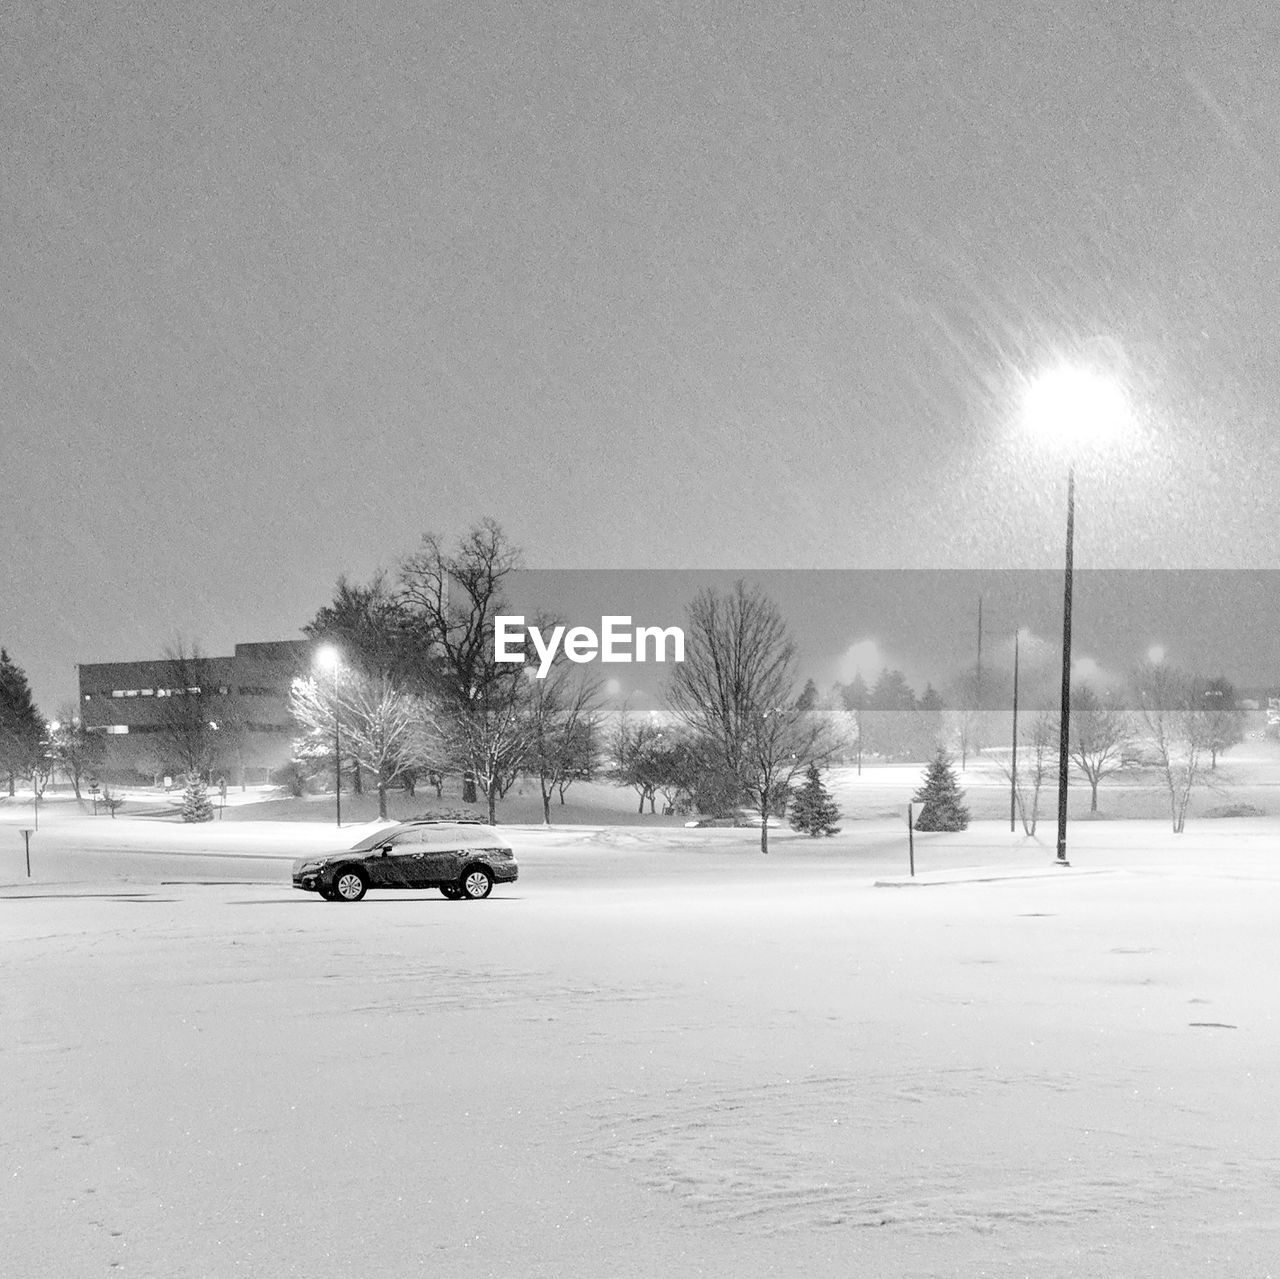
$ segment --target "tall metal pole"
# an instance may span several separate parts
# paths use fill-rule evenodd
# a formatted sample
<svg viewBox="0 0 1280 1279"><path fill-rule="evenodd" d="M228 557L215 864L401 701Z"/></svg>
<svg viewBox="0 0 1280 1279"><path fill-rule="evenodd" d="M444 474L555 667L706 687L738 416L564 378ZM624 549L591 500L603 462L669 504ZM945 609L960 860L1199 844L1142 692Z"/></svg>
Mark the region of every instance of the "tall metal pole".
<svg viewBox="0 0 1280 1279"><path fill-rule="evenodd" d="M978 600L977 660L976 664L975 717L974 746L975 752L980 751L982 746L981 737L982 713L982 652L983 630L983 599L980 593Z"/></svg>
<svg viewBox="0 0 1280 1279"><path fill-rule="evenodd" d="M1057 863L1063 866L1068 865L1066 849L1067 808L1068 788L1070 693L1072 618L1074 506L1074 464L1069 467L1064 594L1062 664L1061 683L1058 800Z"/></svg>
<svg viewBox="0 0 1280 1279"><path fill-rule="evenodd" d="M1019 673L1019 650L1020 632L1015 630L1015 647L1013 677L1012 727L1012 750L1010 775L1011 783L1010 810L1010 825L1011 833L1016 832L1017 770L1018 719Z"/></svg>
<svg viewBox="0 0 1280 1279"><path fill-rule="evenodd" d="M341 827L341 770L340 737L339 662L335 657L333 666L334 676L335 753L335 794L336 826Z"/></svg>

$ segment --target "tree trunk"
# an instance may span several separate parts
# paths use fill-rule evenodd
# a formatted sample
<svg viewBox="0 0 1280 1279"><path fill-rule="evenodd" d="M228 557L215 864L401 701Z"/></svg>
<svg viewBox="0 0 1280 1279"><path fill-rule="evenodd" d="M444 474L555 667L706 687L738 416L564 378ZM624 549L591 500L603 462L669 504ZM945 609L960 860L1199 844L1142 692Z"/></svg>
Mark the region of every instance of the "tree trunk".
<svg viewBox="0 0 1280 1279"><path fill-rule="evenodd" d="M544 820L544 825L551 826L550 809L550 793L544 789L542 793Z"/></svg>
<svg viewBox="0 0 1280 1279"><path fill-rule="evenodd" d="M1091 805L1090 809L1091 813L1096 813L1098 810L1097 800L1098 780L1090 779L1091 783Z"/></svg>
<svg viewBox="0 0 1280 1279"><path fill-rule="evenodd" d="M493 785L489 785L487 792L488 816L490 825L496 824L496 789Z"/></svg>
<svg viewBox="0 0 1280 1279"><path fill-rule="evenodd" d="M379 816L382 820L387 820L387 788L384 780L379 778L377 784Z"/></svg>

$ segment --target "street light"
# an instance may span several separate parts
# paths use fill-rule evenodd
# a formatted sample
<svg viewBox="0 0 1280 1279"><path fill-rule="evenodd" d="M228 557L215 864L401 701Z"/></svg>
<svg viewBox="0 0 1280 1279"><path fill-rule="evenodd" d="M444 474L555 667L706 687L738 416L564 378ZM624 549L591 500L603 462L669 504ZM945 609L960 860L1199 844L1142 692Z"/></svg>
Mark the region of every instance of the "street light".
<svg viewBox="0 0 1280 1279"><path fill-rule="evenodd" d="M315 653L315 662L322 667L331 667L333 675L334 744L335 760L335 803L336 825L341 827L341 762L339 677L341 662L341 654L335 646L325 644Z"/></svg>
<svg viewBox="0 0 1280 1279"><path fill-rule="evenodd" d="M1066 847L1072 621L1073 563L1076 458L1083 449L1100 444L1113 435L1128 415L1124 393L1116 381L1092 370L1070 365L1061 365L1042 374L1029 385L1024 400L1024 414L1035 431L1066 448L1068 467L1067 507L1060 714L1057 851L1057 865L1068 866Z"/></svg>
<svg viewBox="0 0 1280 1279"><path fill-rule="evenodd" d="M1018 726L1020 629L1015 631L1014 663L1013 669L1012 724L1012 741L1010 779L1011 788L1010 797L1010 833L1016 833L1017 785L1017 760Z"/></svg>

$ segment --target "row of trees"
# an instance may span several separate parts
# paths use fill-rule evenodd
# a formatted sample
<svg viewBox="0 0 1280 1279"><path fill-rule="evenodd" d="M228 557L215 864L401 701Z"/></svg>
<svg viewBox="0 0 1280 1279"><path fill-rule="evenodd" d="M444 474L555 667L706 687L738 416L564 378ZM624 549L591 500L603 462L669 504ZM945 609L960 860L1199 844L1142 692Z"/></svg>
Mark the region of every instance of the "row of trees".
<svg viewBox="0 0 1280 1279"><path fill-rule="evenodd" d="M517 778L537 778L545 820L575 781L602 774L637 791L639 807L721 814L748 807L760 821L762 850L768 848L768 818L785 812L800 773L851 751L929 757L940 744L959 744L962 758L977 741L983 702L964 675L956 681L953 707L930 685L918 698L900 671L886 669L870 688L860 677L821 696L812 681L798 688L796 650L776 605L741 581L725 593L705 589L687 607L684 661L672 668L665 716L604 715L596 679L558 650L546 679L533 678L535 653L523 664L496 661L494 619L508 610L504 590L521 557L494 521L485 519L450 549L429 533L416 553L362 587L340 578L334 597L303 630L311 639L332 642L342 656L332 673L304 674L294 682L290 707L302 731L295 749L298 769L315 773L335 760L358 786L371 777L385 818L388 789L462 776L465 800L485 799L490 819ZM1164 666L1141 671L1128 705L1080 684L1073 694L1072 763L1090 784L1094 808L1101 779L1148 756L1165 771L1178 830L1193 780L1241 737L1242 717L1234 691L1226 681L1191 682ZM71 718L56 727L41 722L21 671L0 652L0 764L10 777L42 778L61 766L76 783L95 766L96 739ZM224 707L214 701L202 658L180 646L170 653L171 686L184 694L164 699L156 747L186 777L207 777L217 751L237 736ZM1032 825L1041 784L1056 761L1056 732L1050 715L1033 711L1024 720L1018 778ZM537 616L532 621L545 634L557 619Z"/></svg>
<svg viewBox="0 0 1280 1279"><path fill-rule="evenodd" d="M1000 717L991 707L1012 705L1011 688L1003 686L997 673L985 671L985 680L974 667L959 673L948 683L945 697L929 684L918 697L900 670L885 668L870 687L859 674L848 684L836 684L824 698L810 680L803 697L813 706L844 709L852 718L857 762L860 768L863 755L915 760L928 758L937 743L944 742L959 756L962 769L970 756L992 745ZM1223 676L1207 679L1178 676L1187 683L1186 700L1198 709L1212 768L1216 767L1218 756L1243 740L1245 714L1234 686ZM1096 692L1086 685L1078 685L1084 715L1093 715L1102 703L1114 716L1130 711L1131 722L1138 718L1137 692L1127 699L1118 691ZM1048 705L1056 695L1056 676L1053 686L1024 689L1024 705Z"/></svg>
<svg viewBox="0 0 1280 1279"><path fill-rule="evenodd" d="M576 781L600 772L637 790L641 810L662 794L665 808L687 805L713 814L748 805L761 819L762 845L767 851L767 817L784 809L792 782L801 771L846 744L838 721L803 701L797 681L797 657L779 610L766 596L739 583L729 592L704 591L688 606L684 661L675 667L669 690L670 713L664 722L622 714L609 725L602 711L598 681L558 652L545 678L535 678L532 648L524 665L496 661L493 620L507 610L503 588L521 560L496 523L486 519L450 551L432 534L392 577L380 573L365 587L340 579L334 599L303 629L313 640L333 642L342 656L332 675L314 673L296 680L290 706L304 733L298 745L298 764L316 769L333 760L340 739L344 768L373 777L384 816L388 788L451 772L478 789L494 821L497 804L521 775L537 779L547 821L553 800ZM544 634L557 620L544 616L532 620Z"/></svg>
<svg viewBox="0 0 1280 1279"><path fill-rule="evenodd" d="M14 795L19 780L29 784L37 796L42 795L53 776L60 772L71 781L76 795L80 799L82 782L97 769L102 757L102 744L99 738L86 730L72 710L65 708L59 720L45 721L37 708L25 672L14 663L5 649L0 649L0 775L4 778L9 795Z"/></svg>
<svg viewBox="0 0 1280 1279"><path fill-rule="evenodd" d="M304 734L296 747L299 767L314 770L334 759L336 741L342 740L343 764L358 785L362 770L373 779L384 818L389 787L400 785L412 791L421 779L459 773L464 779L464 801L483 796L492 822L498 802L521 775L537 776L548 821L551 801L588 770L598 727L598 686L559 652L545 680L531 677L535 667L496 660L494 619L506 611L505 582L520 565L520 556L494 521L485 519L451 551L429 533L418 552L403 561L394 579L381 572L365 587L340 578L334 599L303 629L311 639L333 643L340 656L331 676L314 674L295 680L290 707ZM534 622L544 628L554 621L543 616Z"/></svg>
<svg viewBox="0 0 1280 1279"><path fill-rule="evenodd" d="M1182 832L1192 793L1216 767L1218 756L1243 740L1244 716L1230 684L1221 678L1205 682L1165 664L1145 663L1132 674L1132 698L1099 692L1086 682L1071 688L1068 762L1090 787L1090 811L1097 812L1099 786L1107 777L1144 768L1155 770L1168 797L1174 832ZM1058 714L1042 709L1033 711L1021 720L1016 759L1012 747L988 750L1011 780L1016 776L1015 801L1025 832L1035 833L1042 791L1059 773L1061 736Z"/></svg>

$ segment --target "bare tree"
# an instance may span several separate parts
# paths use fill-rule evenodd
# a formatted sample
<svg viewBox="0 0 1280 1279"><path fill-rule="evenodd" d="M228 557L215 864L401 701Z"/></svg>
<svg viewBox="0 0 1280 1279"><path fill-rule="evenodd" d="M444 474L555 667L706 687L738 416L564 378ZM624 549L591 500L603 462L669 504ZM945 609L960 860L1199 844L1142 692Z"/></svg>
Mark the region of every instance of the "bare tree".
<svg viewBox="0 0 1280 1279"><path fill-rule="evenodd" d="M735 778L742 794L761 816L761 852L768 853L768 818L784 803L792 780L811 762L822 762L834 748L829 725L822 717L798 708L795 649L777 605L757 588L748 589L741 579L724 596L709 588L699 593L688 609L685 661L676 667L667 693L671 705L712 763L725 775Z"/></svg>
<svg viewBox="0 0 1280 1279"><path fill-rule="evenodd" d="M851 740L855 747L857 774L861 776L865 737L863 729L863 716L869 705L870 692L859 671L849 684L840 687L840 695L846 710L853 716L855 730Z"/></svg>
<svg viewBox="0 0 1280 1279"><path fill-rule="evenodd" d="M1090 812L1097 812L1099 784L1105 777L1134 766L1129 714L1109 696L1099 696L1088 683L1080 683L1071 690L1071 705L1069 758L1090 784L1091 792Z"/></svg>
<svg viewBox="0 0 1280 1279"><path fill-rule="evenodd" d="M966 771L968 755L978 753L981 748L981 708L979 703L980 691L977 667L964 669L956 678L949 691L948 700L950 707L947 716L950 730L959 752L961 771Z"/></svg>
<svg viewBox="0 0 1280 1279"><path fill-rule="evenodd" d="M655 811L655 797L664 780L661 757L664 734L664 727L651 717L634 718L625 705L613 725L608 741L609 761L609 775L615 783L635 790L639 798L638 812L643 815L645 803L649 803L651 812Z"/></svg>
<svg viewBox="0 0 1280 1279"><path fill-rule="evenodd" d="M165 684L156 688L156 697L164 699L159 711L159 728L157 748L171 765L184 774L206 776L217 748L218 712L223 708L215 702L218 695L213 680L212 662L202 655L197 644L189 646L179 637L166 650L166 665L161 676Z"/></svg>
<svg viewBox="0 0 1280 1279"><path fill-rule="evenodd" d="M1169 798L1173 832L1182 834L1190 800L1195 787L1204 781L1203 768L1207 737L1205 719L1193 680L1178 670L1160 663L1147 663L1138 669L1134 678L1141 719Z"/></svg>
<svg viewBox="0 0 1280 1279"><path fill-rule="evenodd" d="M535 681L530 702L532 740L527 767L538 776L545 825L551 825L551 798L558 790L563 805L564 791L582 770L598 720L599 683L567 668L563 663L556 663L545 679Z"/></svg>
<svg viewBox="0 0 1280 1279"><path fill-rule="evenodd" d="M65 705L61 708L57 728L51 728L50 747L57 766L71 783L77 800L82 799L81 783L86 776L91 776L101 765L104 753L100 735L89 732L71 706Z"/></svg>
<svg viewBox="0 0 1280 1279"><path fill-rule="evenodd" d="M824 763L837 749L838 740L828 720L820 714L803 710L799 705L783 703L760 713L747 739L743 780L754 810L761 820L761 853L768 854L768 824L770 816L783 816L794 779L812 764Z"/></svg>
<svg viewBox="0 0 1280 1279"><path fill-rule="evenodd" d="M486 519L472 529L450 553L433 533L425 536L420 550L401 564L399 600L416 632L423 677L441 732L436 741L438 756L428 762L441 771L469 771L486 795L490 823L496 821L496 803L523 769L534 740L530 711L532 692L526 664L497 662L494 639L494 617L507 611L502 592L507 578L520 565L520 555L493 520Z"/></svg>
<svg viewBox="0 0 1280 1279"><path fill-rule="evenodd" d="M1206 681L1196 681L1196 692L1202 714L1202 720L1205 732L1205 744L1210 753L1210 770L1216 769L1218 756L1244 740L1244 711L1240 706L1234 686L1222 675Z"/></svg>
<svg viewBox="0 0 1280 1279"><path fill-rule="evenodd" d="M376 783L380 818L387 819L387 790L418 766L426 751L423 709L418 697L399 691L388 676L347 671L338 680L304 677L293 680L289 709L308 735L297 751L316 759L331 754L339 725L341 740L353 761L370 772Z"/></svg>
<svg viewBox="0 0 1280 1279"><path fill-rule="evenodd" d="M1041 711L1023 723L1018 734L1019 750L1016 780L1012 775L1012 752L1006 749L986 753L996 760L1005 778L1013 783L1013 791L1019 818L1027 835L1034 835L1037 827L1040 798L1045 781L1056 772L1058 760L1058 719L1051 712Z"/></svg>

